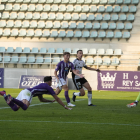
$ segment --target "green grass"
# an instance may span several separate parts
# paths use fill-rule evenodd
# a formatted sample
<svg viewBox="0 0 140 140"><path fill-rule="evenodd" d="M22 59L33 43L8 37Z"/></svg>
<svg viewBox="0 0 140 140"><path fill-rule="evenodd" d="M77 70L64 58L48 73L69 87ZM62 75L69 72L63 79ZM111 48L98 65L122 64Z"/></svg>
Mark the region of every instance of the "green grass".
<svg viewBox="0 0 140 140"><path fill-rule="evenodd" d="M140 107L138 106L135 108L127 108L126 104L133 102L137 96L139 92L126 92L104 91L93 91L93 103L97 105L96 107L87 107L87 95L83 97L77 97L77 100L81 100L74 103L77 105L71 110L66 110L57 103L45 104L29 107L25 112L21 109L16 112L12 111L10 108L0 109L0 140L57 140L55 139L62 140L113 140L123 140L128 140L135 139L135 140L139 139L140 119ZM7 93L11 94L15 98L21 90L17 89L6 89ZM4 107L8 107L3 98L4 97L0 97L0 108ZM37 97L33 98L31 105L32 104L40 104L40 103ZM64 92L60 92L62 93L58 96L65 102L64 96ZM52 99L52 97L45 95L44 97L48 99ZM72 89L69 93L70 97L72 97Z"/></svg>

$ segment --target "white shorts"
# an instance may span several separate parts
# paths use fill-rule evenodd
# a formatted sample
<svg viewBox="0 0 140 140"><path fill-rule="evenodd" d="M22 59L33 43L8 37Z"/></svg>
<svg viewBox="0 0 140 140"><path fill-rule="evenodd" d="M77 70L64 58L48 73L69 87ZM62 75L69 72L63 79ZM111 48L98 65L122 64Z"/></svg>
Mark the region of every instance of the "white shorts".
<svg viewBox="0 0 140 140"><path fill-rule="evenodd" d="M32 99L31 92L29 90L25 89L23 90L22 90L16 98L17 99L21 101L24 99L25 99L31 103Z"/></svg>
<svg viewBox="0 0 140 140"><path fill-rule="evenodd" d="M58 83L56 78L57 86L55 87L62 87L63 85L67 85L67 83L62 77L61 79L60 77L59 82L60 83Z"/></svg>

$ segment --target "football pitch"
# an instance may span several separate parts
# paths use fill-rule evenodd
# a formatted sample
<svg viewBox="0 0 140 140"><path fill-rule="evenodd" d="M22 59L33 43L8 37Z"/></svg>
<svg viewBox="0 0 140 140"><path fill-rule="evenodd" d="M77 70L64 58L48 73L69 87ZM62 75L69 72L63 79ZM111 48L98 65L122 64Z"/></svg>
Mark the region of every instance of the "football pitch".
<svg viewBox="0 0 140 140"><path fill-rule="evenodd" d="M93 104L97 105L96 107L92 106L87 106L87 94L83 97L77 97L75 104L77 106L70 110L65 109L57 103L41 103L36 96L32 101L31 106L25 111L21 109L16 112L12 111L6 103L2 96L0 96L0 140L120 140L131 140L135 140L139 139L140 123L140 109L139 105L134 108L127 108L126 105L132 102L137 98L138 92L133 92L99 91L93 91ZM7 92L7 94L11 94L15 98L21 90L19 89L5 89ZM58 96L66 103L63 90ZM70 98L72 98L72 93L75 91L71 90L69 92ZM48 99L53 99L50 95L43 96Z"/></svg>

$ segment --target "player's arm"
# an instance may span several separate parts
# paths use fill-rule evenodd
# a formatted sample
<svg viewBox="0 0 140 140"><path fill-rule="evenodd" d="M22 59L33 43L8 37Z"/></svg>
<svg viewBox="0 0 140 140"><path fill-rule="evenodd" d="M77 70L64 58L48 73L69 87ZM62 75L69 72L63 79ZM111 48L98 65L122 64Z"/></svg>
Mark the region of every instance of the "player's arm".
<svg viewBox="0 0 140 140"><path fill-rule="evenodd" d="M66 107L66 106L56 94L52 88L50 87L46 89L48 90L48 92L53 96L56 101L66 109L71 110L71 108Z"/></svg>
<svg viewBox="0 0 140 140"><path fill-rule="evenodd" d="M100 70L99 69L95 69L90 67L84 66L85 69L86 67L86 69L95 71L100 72Z"/></svg>
<svg viewBox="0 0 140 140"><path fill-rule="evenodd" d="M76 75L82 78L84 77L83 74L79 74L78 72L80 72L74 69L71 71Z"/></svg>
<svg viewBox="0 0 140 140"><path fill-rule="evenodd" d="M58 83L59 80L59 76L58 78L57 71L59 71L61 68L61 63L59 62L56 67L54 73L55 76L57 80Z"/></svg>
<svg viewBox="0 0 140 140"><path fill-rule="evenodd" d="M56 100L48 100L42 97L44 96L40 95L39 94L38 98L40 101L41 102L54 102Z"/></svg>

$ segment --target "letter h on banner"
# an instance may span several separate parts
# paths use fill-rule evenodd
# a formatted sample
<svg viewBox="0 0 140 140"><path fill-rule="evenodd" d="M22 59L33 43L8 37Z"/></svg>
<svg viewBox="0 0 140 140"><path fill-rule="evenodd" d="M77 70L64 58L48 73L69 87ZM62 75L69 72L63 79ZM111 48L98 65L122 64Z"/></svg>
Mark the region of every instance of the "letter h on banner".
<svg viewBox="0 0 140 140"><path fill-rule="evenodd" d="M123 79L128 79L128 73L123 73Z"/></svg>

